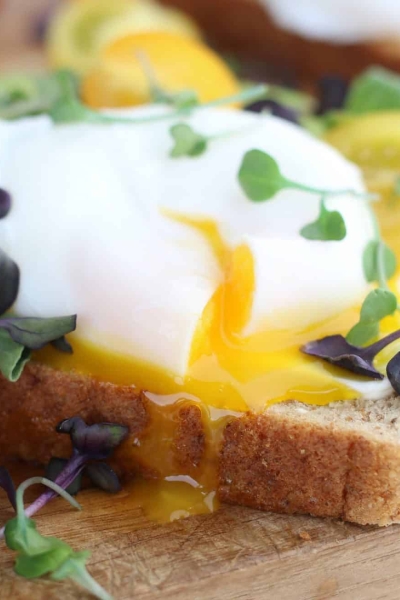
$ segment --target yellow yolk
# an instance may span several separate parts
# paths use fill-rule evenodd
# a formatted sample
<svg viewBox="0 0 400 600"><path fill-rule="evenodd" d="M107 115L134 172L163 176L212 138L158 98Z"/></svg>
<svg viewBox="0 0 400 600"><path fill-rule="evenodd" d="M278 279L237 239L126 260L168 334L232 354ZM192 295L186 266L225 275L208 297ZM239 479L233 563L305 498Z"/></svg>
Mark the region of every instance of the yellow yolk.
<svg viewBox="0 0 400 600"><path fill-rule="evenodd" d="M321 405L340 400L356 399L359 393L338 381L334 375L343 376L343 372L302 354L299 350L300 346L310 340L348 330L358 320L358 308L346 310L336 317L301 331L278 330L272 329L246 337L240 335L249 318L255 282L253 258L249 249L244 243L231 251L220 237L217 224L209 219L198 219L163 211L169 216L201 232L207 239L225 272L224 280L205 309L193 339L189 366L186 377L181 378L127 356L109 352L82 340L72 338L74 354L65 355L46 348L37 354L40 360L60 369L74 369L93 376L101 380L123 385L134 385L161 395L170 394L191 394L206 405L230 411L261 411L269 405L291 399L312 404Z"/></svg>
<svg viewBox="0 0 400 600"><path fill-rule="evenodd" d="M358 320L359 307L351 308L326 321L299 331L270 329L245 338L241 334L250 316L255 282L253 257L245 243L232 250L223 242L216 223L209 219L196 219L168 212L171 217L194 228L206 237L225 274L224 279L204 311L193 339L187 376L182 378L121 354L113 353L71 335L74 354L66 355L47 348L37 353L36 358L56 368L76 370L102 380L152 391L146 393L150 418L148 427L134 444L124 444L118 451L118 461L131 465L141 465L151 480L137 480L126 489L131 507L141 507L151 519L163 522L212 511L219 507L216 493L218 472L216 464L220 442L226 423L233 417L239 417L249 409L260 411L275 403L294 399L308 404L323 405L335 401L356 399L360 393L340 382L338 377L359 380L342 371L301 353L298 347L310 340L346 331ZM205 452L199 465L189 470L178 471L174 462L173 445L179 422L179 409L195 404L201 411L205 440ZM382 321L382 332L392 331L400 326L399 316L395 315ZM395 343L377 357L377 366L382 368L397 349Z"/></svg>

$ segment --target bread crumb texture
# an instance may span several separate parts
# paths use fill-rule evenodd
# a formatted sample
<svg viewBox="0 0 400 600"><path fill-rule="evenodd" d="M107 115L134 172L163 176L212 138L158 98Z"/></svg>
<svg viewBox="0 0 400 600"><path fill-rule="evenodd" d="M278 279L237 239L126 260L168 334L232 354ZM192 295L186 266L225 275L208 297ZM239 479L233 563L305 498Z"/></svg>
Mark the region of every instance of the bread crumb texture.
<svg viewBox="0 0 400 600"><path fill-rule="evenodd" d="M386 525L400 521L400 433L399 429L400 397L389 397L373 401L360 399L356 401L338 402L325 407L311 406L290 402L275 405L262 414L247 413L240 418L233 418L226 424L215 459L218 471L218 492L222 501L283 513L307 513L318 516L336 517L362 524ZM154 477L150 456L147 464L137 464L129 452L149 430L151 416L146 395L133 386L117 386L74 373L57 371L44 365L30 363L19 381L15 384L0 378L0 460L16 459L46 463L51 456L66 456L70 451L69 437L55 433L55 425L64 418L79 415L88 422L112 421L128 425L130 434L121 451L116 453L114 467L127 479L138 473ZM171 443L174 464L184 473L201 464L202 457L207 453L207 439L201 411L196 405L181 408L175 436Z"/></svg>

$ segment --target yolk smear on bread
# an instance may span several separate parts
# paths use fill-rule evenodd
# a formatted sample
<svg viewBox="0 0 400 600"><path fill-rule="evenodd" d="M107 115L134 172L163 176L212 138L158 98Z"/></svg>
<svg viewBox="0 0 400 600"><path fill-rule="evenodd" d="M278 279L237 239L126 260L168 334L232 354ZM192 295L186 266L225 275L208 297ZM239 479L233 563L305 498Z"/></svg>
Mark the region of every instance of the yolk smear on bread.
<svg viewBox="0 0 400 600"><path fill-rule="evenodd" d="M216 493L218 486L218 454L225 427L231 418L239 418L250 409L257 412L279 402L294 400L309 404L324 405L334 401L355 399L359 394L349 386L342 384L337 377L343 377L343 372L301 353L299 347L309 340L348 330L358 320L359 308L349 309L330 319L302 330L279 330L275 328L246 337L242 333L251 313L255 281L253 258L245 243L232 250L225 245L214 222L208 219L197 220L179 216L179 220L204 235L218 260L225 276L200 318L193 340L187 373L184 378L123 354L114 353L75 336L69 336L75 352L70 356L47 347L36 354L34 359L59 369L79 371L101 380L121 385L134 385L145 392L148 424L133 442L129 440L118 449L118 461L124 463L127 470L139 471L145 478L127 487L130 507L141 506L150 517L159 521L168 521L194 514L212 512L218 504ZM182 439L182 428L192 427L189 440L195 440L199 447L189 448ZM394 322L392 317L384 321L383 327L393 329ZM186 410L191 413L191 420L181 416ZM196 422L203 424L200 431L196 431Z"/></svg>
<svg viewBox="0 0 400 600"><path fill-rule="evenodd" d="M201 233L207 239L225 274L224 279L203 312L193 339L188 369L185 377L180 377L125 355L111 352L83 340L71 338L75 354L67 355L57 353L48 348L36 354L37 359L57 368L78 370L102 380L122 385L132 385L161 395L189 393L206 405L229 411L261 411L269 405L287 400L296 400L310 404L323 405L333 401L355 399L358 393L338 380L335 375L343 377L343 373L301 353L299 347L309 340L348 330L358 319L358 310L352 309L342 312L336 317L303 330L278 330L274 328L245 337L241 334L251 314L255 281L253 256L245 243L232 250L223 242L216 223L209 219L199 219L168 213L171 217Z"/></svg>

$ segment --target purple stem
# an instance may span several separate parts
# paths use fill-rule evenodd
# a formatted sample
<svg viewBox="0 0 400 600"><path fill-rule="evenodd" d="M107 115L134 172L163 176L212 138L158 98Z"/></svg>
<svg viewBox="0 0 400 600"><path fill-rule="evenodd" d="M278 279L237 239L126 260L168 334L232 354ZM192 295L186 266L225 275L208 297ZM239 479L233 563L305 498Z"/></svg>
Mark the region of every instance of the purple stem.
<svg viewBox="0 0 400 600"><path fill-rule="evenodd" d="M85 455L74 454L54 482L64 489L66 489L71 484L83 469L88 459L89 458ZM58 495L57 493L48 489L42 494L31 504L26 508L25 512L26 516L31 517L49 501Z"/></svg>
<svg viewBox="0 0 400 600"><path fill-rule="evenodd" d="M89 458L87 455L81 455L77 453L72 456L54 482L64 489L66 489L71 484L84 468ZM40 510L49 501L56 497L58 493L48 489L25 509L25 516L30 517ZM0 529L0 539L4 538L4 533L5 527Z"/></svg>
<svg viewBox="0 0 400 600"><path fill-rule="evenodd" d="M360 355L364 360L372 361L377 354L383 349L390 344L396 340L400 338L400 330L397 330L366 348L361 353L360 351Z"/></svg>

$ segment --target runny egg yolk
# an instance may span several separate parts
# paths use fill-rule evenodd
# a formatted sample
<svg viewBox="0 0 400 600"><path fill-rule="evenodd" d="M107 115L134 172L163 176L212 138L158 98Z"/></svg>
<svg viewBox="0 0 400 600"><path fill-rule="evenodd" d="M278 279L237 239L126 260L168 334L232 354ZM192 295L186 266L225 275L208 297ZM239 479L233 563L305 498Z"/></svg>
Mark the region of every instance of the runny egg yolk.
<svg viewBox="0 0 400 600"><path fill-rule="evenodd" d="M135 443L125 444L118 450L119 460L131 464L141 464L157 475L149 481L137 480L126 488L130 507L142 507L151 519L164 522L196 514L211 512L218 506L216 491L219 482L216 462L221 438L227 421L250 409L260 411L275 403L293 399L309 404L322 405L335 401L355 399L360 393L337 379L344 376L342 371L301 353L299 347L307 341L340 332L346 332L358 319L359 307L351 308L326 321L300 331L271 329L246 337L240 335L250 316L255 282L252 253L245 244L229 249L220 236L217 224L208 218L200 220L170 213L172 217L201 232L209 242L225 274L224 279L205 309L192 342L190 361L186 377L182 378L121 354L112 354L78 338L73 340L74 354L66 355L47 348L38 353L37 358L55 368L77 370L101 380L152 391L147 396L151 424ZM195 406L201 411L205 440L205 453L200 464L189 471L177 472L171 449L179 424L179 411L186 406ZM398 316L386 318L382 323L382 331L387 332L399 327ZM376 363L381 366L390 358L390 349L381 353Z"/></svg>
<svg viewBox="0 0 400 600"><path fill-rule="evenodd" d="M232 250L227 247L219 233L217 224L209 219L197 219L168 212L168 216L186 224L200 232L205 236L224 270L225 278L206 307L200 320L192 342L191 354L187 373L184 379L161 370L155 365L144 364L126 356L108 352L80 339L73 340L74 354L66 355L46 349L39 353L39 359L57 368L78 370L102 380L124 385L134 385L161 395L181 393L191 394L207 405L230 411L262 410L269 405L291 399L311 404L321 405L340 400L355 399L359 393L337 380L335 375L344 376L341 372L301 353L299 347L309 340L348 330L358 319L358 308L352 308L326 321L300 331L270 329L247 337L240 335L250 316L255 282L253 258L249 249L244 243Z"/></svg>

